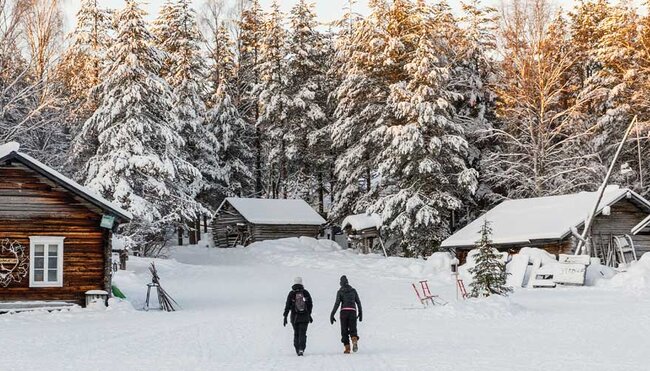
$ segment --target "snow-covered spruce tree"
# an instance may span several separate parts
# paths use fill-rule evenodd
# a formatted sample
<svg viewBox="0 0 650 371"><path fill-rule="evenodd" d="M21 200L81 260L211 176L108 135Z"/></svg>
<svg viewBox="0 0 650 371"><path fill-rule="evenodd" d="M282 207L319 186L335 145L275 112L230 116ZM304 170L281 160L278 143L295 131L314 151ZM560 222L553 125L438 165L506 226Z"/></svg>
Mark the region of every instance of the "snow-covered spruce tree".
<svg viewBox="0 0 650 371"><path fill-rule="evenodd" d="M341 42L337 42L337 60L341 64L334 70L342 80L332 95L336 101L335 120L330 129L334 150L337 154L334 170L336 178L335 197L329 217L333 219L341 219L352 213L365 212L371 204L372 194L372 182L377 174L375 160L379 143L368 135L381 123L388 90L385 78L391 75L384 72L384 61L389 60L383 50L387 42L385 31L385 24L387 5L384 1L370 1L371 12L369 16L355 23L350 34Z"/></svg>
<svg viewBox="0 0 650 371"><path fill-rule="evenodd" d="M492 231L489 221L485 220L481 228L481 237L476 246L478 253L474 256L475 266L469 269L469 273L472 274L473 280L470 286L470 291L469 296L474 298L485 297L496 295L506 296L513 291L511 287L506 286L507 275L505 265L501 260L496 249L493 248L491 238Z"/></svg>
<svg viewBox="0 0 650 371"><path fill-rule="evenodd" d="M345 67L348 72L337 90L338 108L333 133L334 143L344 148L337 161L336 169L340 186L334 210L339 215L349 204L354 212L373 211L382 215L387 238L396 241L391 252L409 255L425 254L449 234L448 221L452 211L462 206L462 197L472 194L476 186L476 171L467 167L467 144L462 126L456 121L454 103L463 96L451 90L449 52L443 54L443 23L439 23L435 9L422 2L397 0L388 5L382 2L373 3L372 14L355 27L351 46L355 51Z"/></svg>
<svg viewBox="0 0 650 371"><path fill-rule="evenodd" d="M264 32L260 49L259 82L254 91L259 97L259 115L257 124L258 130L263 136L266 167L265 177L267 181L267 194L272 198L287 198L288 192L286 181L288 176L287 149L290 134L287 124L287 115L291 102L287 89L288 84L287 47L287 36L283 24L283 14L280 9L278 2L274 1L264 23Z"/></svg>
<svg viewBox="0 0 650 371"><path fill-rule="evenodd" d="M637 115L642 122L648 119L647 80L647 40L643 36L644 27L638 14L631 6L622 4L610 6L607 14L598 24L596 32L600 36L593 51L600 68L588 81L588 87L592 94L590 104L595 110L591 113L597 120L592 142L592 151L597 152L601 161L601 170L605 169L613 157L618 143L632 118ZM649 170L647 162L643 160L647 154L647 146L640 145L641 159L640 163L636 145L626 145L619 160L621 164L628 164L628 171L615 172L611 182L632 188L643 193L639 171L641 168L641 175Z"/></svg>
<svg viewBox="0 0 650 371"><path fill-rule="evenodd" d="M579 90L594 88L589 86L589 80L603 68L597 58L596 51L597 45L606 30L601 26L601 22L609 16L614 8L610 5L607 0L592 0L579 3L572 12L569 13L571 37L572 43L572 52L576 58L572 73L575 84L574 89L579 91L579 94L592 94L589 92Z"/></svg>
<svg viewBox="0 0 650 371"><path fill-rule="evenodd" d="M253 158L250 146L254 130L241 116L233 97L233 84L237 84L234 50L234 46L227 28L223 21L216 18L211 20L211 34L208 40L211 62L210 73L213 89L212 95L208 101L209 108L205 122L206 135L210 136L217 142L214 148L214 156L204 156L202 169L209 172L204 174L205 178L212 181L207 181L199 199L205 204L219 205L225 197L248 195L253 186L251 167Z"/></svg>
<svg viewBox="0 0 650 371"><path fill-rule="evenodd" d="M458 22L463 26L455 28L459 31L454 37L447 41L451 43L447 49L454 51L451 69L451 84L452 90L461 94L462 98L455 102L456 115L464 130L469 145L468 158L469 165L481 174L480 162L487 143L481 141L484 132L491 129L496 119L494 112L496 97L493 84L498 74L498 64L494 57L496 47L497 17L495 8L482 7L479 0L471 0L462 4L463 13ZM464 204L463 209L456 213L456 219L462 224L473 219L479 211L485 208L489 202L492 191L487 183L481 181L476 192L473 197L463 198Z"/></svg>
<svg viewBox="0 0 650 371"><path fill-rule="evenodd" d="M104 78L102 74L110 62L108 53L112 40L111 33L113 29L112 20L113 12L100 7L98 0L83 0L77 16L77 25L71 36L72 43L65 52L60 63L57 68L57 77L70 107L68 120L72 130L72 134L76 136L84 123L98 107L100 99L98 88ZM79 137L72 139L78 141L74 145L77 154L69 157L67 165L76 178L83 178L83 168L85 164L97 149L97 134L83 138Z"/></svg>
<svg viewBox="0 0 650 371"><path fill-rule="evenodd" d="M321 90L324 92L323 97L325 101L321 105L325 114L325 118L322 126L316 130L311 131L309 137L309 146L314 153L318 153L318 158L313 161L316 168L318 203L318 211L323 215L329 214L329 210L334 201L334 191L336 179L334 172L334 168L337 152L334 148L332 141L331 130L334 119L334 113L337 105L335 99L332 99L332 94L336 89L340 82L339 75L335 73L333 68L327 67L324 73L321 77ZM331 27L323 36L323 53L322 60L330 66L336 64L335 34Z"/></svg>
<svg viewBox="0 0 650 371"><path fill-rule="evenodd" d="M566 88L570 100L583 102L572 114L571 126L588 134L579 142L583 152L594 154L587 165L593 173L593 181L584 183L578 190L594 190L605 175L609 163L607 157L597 155L602 149L604 142L609 142L613 145L619 139L607 138L605 133L598 133L599 119L604 116L608 109L604 103L607 95L606 90L602 88L601 73L603 66L597 55L598 45L605 32L610 32L601 27L601 23L612 14L613 7L605 0L592 0L579 3L569 15L570 44L568 54L573 56L573 64L568 72L570 80Z"/></svg>
<svg viewBox="0 0 650 371"><path fill-rule="evenodd" d="M81 124L94 112L98 104L98 95L93 93L95 89L101 82L102 78L101 74L109 62L108 50L112 41L111 33L112 29L112 11L101 7L98 0L82 0L77 15L77 24L70 37L72 42L63 55L57 69L57 77L60 79L67 96L73 106L73 117L77 117Z"/></svg>
<svg viewBox="0 0 650 371"><path fill-rule="evenodd" d="M381 177L379 199L369 209L381 214L388 234L399 240L403 251L408 255L427 254L450 233L448 221L452 210L462 207L462 198L472 195L476 188L478 175L476 171L467 167L467 144L462 126L456 121L453 103L462 97L450 88L450 68L442 52L436 53L436 43L441 43L436 14L423 12L421 2L413 11L415 23L393 37L402 37L402 45L408 46L407 40L417 41L412 52L394 59L407 61L400 70L401 78L391 84L387 102L388 112L393 112L392 117L385 114L386 125L379 126L374 133L382 147L377 158L379 173ZM410 15L399 13L409 8L396 2L390 13L396 15L388 21L398 21ZM391 55L398 56L398 51L392 51ZM414 34L409 35L410 30L415 30Z"/></svg>
<svg viewBox="0 0 650 371"><path fill-rule="evenodd" d="M198 170L185 160L181 152L184 142L180 134L180 126L173 112L174 95L168 84L158 76L161 66L160 51L152 46L153 38L143 18L145 14L135 1L127 1L126 7L116 15L117 37L109 52L114 60L104 73L106 78L102 85L101 101L99 107L83 127L81 134L83 139L97 135L98 145L96 152L86 165L85 184L134 214L134 221L122 229L124 233L131 236L147 255L156 254L166 240L166 228L196 217L201 208L188 191L189 186L200 174Z"/></svg>
<svg viewBox="0 0 650 371"><path fill-rule="evenodd" d="M241 117L232 99L228 83L224 80L218 86L216 91L211 99L212 107L208 112L206 122L206 130L208 135L214 136L218 142L214 158L205 158L206 164L206 169L212 169L213 173L207 175L216 181L206 183L205 192L202 193L202 197L206 198L209 204L219 204L225 197L236 196L244 196L246 190L250 189L253 182L253 175L249 166L252 156L252 152L249 145L251 133L251 128Z"/></svg>
<svg viewBox="0 0 650 371"><path fill-rule="evenodd" d="M236 65L234 52L235 48L229 31L224 22L220 22L216 30L212 37L210 49L210 56L212 64L210 70L211 73L210 78L214 87L218 87L224 82L231 86L237 83L235 79L236 77Z"/></svg>
<svg viewBox="0 0 650 371"><path fill-rule="evenodd" d="M287 116L286 132L288 171L287 187L292 196L302 198L313 204L318 204L321 212L323 211L325 174L329 172L329 161L330 142L322 140L330 137L321 134L327 123L325 113L327 102L327 66L324 36L316 29L318 25L313 8L306 0L300 0L290 11L290 31L288 45L288 71L287 94L290 98Z"/></svg>
<svg viewBox="0 0 650 371"><path fill-rule="evenodd" d="M254 90L260 84L259 69L262 61L261 54L261 46L264 33L264 14L258 0L246 1L238 22L239 34L237 41L237 57L236 79L234 100L242 117L254 129L254 135L252 139L252 145L254 156L252 167L255 179L254 188L254 195L260 197L264 194L263 167L263 135L262 128L257 125L260 113L258 95Z"/></svg>
<svg viewBox="0 0 650 371"><path fill-rule="evenodd" d="M158 31L156 36L157 46L166 53L166 80L172 88L174 93L173 112L179 122L181 135L185 143L182 152L185 159L199 169L203 177L197 177L185 192L204 201L208 199L200 194L212 189L214 184L223 181L212 176L220 170L212 168L217 164L213 160L216 156L219 144L218 140L207 132L204 123L207 109L205 104L205 100L208 93L207 82L207 64L200 46L202 39L196 24L196 14L190 6L190 0L178 0L165 4L165 10L156 21ZM204 204L208 209L216 210L219 204Z"/></svg>
<svg viewBox="0 0 650 371"><path fill-rule="evenodd" d="M328 176L329 180L329 205L328 216L342 218L349 214L352 205L337 201L339 187L335 169L337 159L340 153L347 148L343 145L333 142L335 126L342 124L336 120L336 112L338 105L338 90L348 73L347 68L355 49L352 44L353 29L362 21L362 16L354 12L355 0L347 0L342 17L333 24L334 28L326 34L326 59L330 67L327 72L328 102L326 113L328 123L325 128L313 136L314 140L321 138L320 142L329 144L330 149L329 154L331 159Z"/></svg>
<svg viewBox="0 0 650 371"><path fill-rule="evenodd" d="M159 73L161 77L166 78L171 74L171 69L174 62L171 53L177 51L177 45L173 43L175 34L178 30L179 14L179 8L174 0L165 0L159 11L157 18L153 22L151 29L152 34L154 35L157 48L165 53L161 56L162 62L162 66Z"/></svg>

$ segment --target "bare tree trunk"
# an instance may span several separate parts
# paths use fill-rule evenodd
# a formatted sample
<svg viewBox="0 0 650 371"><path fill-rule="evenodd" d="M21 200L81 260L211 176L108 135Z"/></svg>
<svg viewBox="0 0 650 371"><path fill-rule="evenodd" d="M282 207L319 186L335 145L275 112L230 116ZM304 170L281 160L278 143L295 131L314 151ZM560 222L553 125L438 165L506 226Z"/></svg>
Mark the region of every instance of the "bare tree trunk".
<svg viewBox="0 0 650 371"><path fill-rule="evenodd" d="M318 195L319 209L319 213L324 216L324 192L323 175L322 170L318 170Z"/></svg>
<svg viewBox="0 0 650 371"><path fill-rule="evenodd" d="M27 6L23 23L24 34L32 65L32 72L35 79L42 82L44 87L41 93L40 102L46 101L49 91L48 87L49 73L60 53L63 39L63 15L60 0L27 0L23 3Z"/></svg>

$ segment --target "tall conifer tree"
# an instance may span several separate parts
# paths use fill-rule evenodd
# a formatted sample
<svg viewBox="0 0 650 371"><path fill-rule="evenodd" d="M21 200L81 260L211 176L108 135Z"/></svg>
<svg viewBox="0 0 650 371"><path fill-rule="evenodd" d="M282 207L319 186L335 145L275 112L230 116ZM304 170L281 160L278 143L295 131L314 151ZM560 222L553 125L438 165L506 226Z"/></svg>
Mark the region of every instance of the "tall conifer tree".
<svg viewBox="0 0 650 371"><path fill-rule="evenodd" d="M165 228L196 217L201 208L188 191L188 184L201 175L198 170L184 159L182 152L184 141L179 133L180 126L173 112L174 95L170 86L158 75L162 65L159 52L152 44L154 38L147 28L143 18L145 14L135 1L127 1L125 9L116 14L117 37L109 52L113 59L105 74L106 78L102 84L102 99L98 108L82 129L81 138L97 136L98 144L97 149L86 165L85 184L134 214L134 220L124 231L133 236L146 253L157 250L165 241Z"/></svg>
<svg viewBox="0 0 650 371"><path fill-rule="evenodd" d="M259 131L264 134L266 164L267 194L273 198L287 198L288 194L287 182L288 172L288 149L291 133L288 129L287 120L291 102L287 89L288 84L287 37L286 31L283 25L284 16L280 9L278 1L274 1L264 23L264 31L260 50L261 62L259 66L259 82L255 89L255 93L259 98L259 115L257 125Z"/></svg>
<svg viewBox="0 0 650 371"><path fill-rule="evenodd" d="M330 164L330 142L323 139L329 138L321 132L327 125L326 114L328 81L325 42L323 35L317 30L318 24L313 8L306 0L301 0L291 9L290 20L290 31L288 45L288 70L287 93L290 98L286 131L290 134L287 138L287 157L289 169L288 188L293 196L300 197L318 205L322 212L324 201L324 183Z"/></svg>
<svg viewBox="0 0 650 371"><path fill-rule="evenodd" d="M257 125L259 120L260 112L258 96L254 91L260 82L260 75L259 71L262 60L261 48L264 31L264 13L258 0L250 0L243 9L238 23L239 35L237 42L238 59L235 89L235 102L242 117L253 129L254 133L251 143L254 153L252 164L255 179L254 188L254 195L261 197L264 193L264 181L263 176L264 170L263 155L264 134L261 127Z"/></svg>

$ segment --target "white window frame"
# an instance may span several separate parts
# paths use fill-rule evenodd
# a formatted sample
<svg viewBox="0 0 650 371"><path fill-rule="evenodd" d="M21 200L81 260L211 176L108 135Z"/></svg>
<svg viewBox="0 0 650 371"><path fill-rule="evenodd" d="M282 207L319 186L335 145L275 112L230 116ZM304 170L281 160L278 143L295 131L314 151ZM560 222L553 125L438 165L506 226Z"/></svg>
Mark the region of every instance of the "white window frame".
<svg viewBox="0 0 650 371"><path fill-rule="evenodd" d="M30 236L30 262L29 283L30 287L63 287L63 261L64 241L65 237L43 236ZM35 245L39 244L45 245L44 256L44 279L47 279L49 266L48 265L48 245L57 245L57 281L42 281L44 282L34 281Z"/></svg>

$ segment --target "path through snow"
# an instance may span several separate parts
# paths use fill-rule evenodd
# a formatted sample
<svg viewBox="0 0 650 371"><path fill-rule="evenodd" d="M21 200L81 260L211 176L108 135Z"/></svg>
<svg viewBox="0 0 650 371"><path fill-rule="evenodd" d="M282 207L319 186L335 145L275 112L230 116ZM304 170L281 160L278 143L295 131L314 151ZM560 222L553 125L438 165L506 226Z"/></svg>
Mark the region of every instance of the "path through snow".
<svg viewBox="0 0 650 371"><path fill-rule="evenodd" d="M362 256L308 239L293 239L258 244L248 248L227 250L187 247L175 249L170 260L156 260L163 286L184 307L180 312L170 313L134 311L119 305L103 311L82 310L64 313L33 313L1 316L3 355L2 365L16 365L12 369L37 370L358 370L648 370L646 342L650 333L649 291L602 287L564 288L549 290L519 290L509 299L455 302L453 282L446 271L440 273L432 263L405 259ZM343 356L337 325L331 326L328 320L341 274L347 274L353 286L358 289L364 306L364 320L360 325L360 353ZM309 327L306 357L298 358L292 350L292 329L282 327L282 305L296 275L302 276L315 301L314 324ZM149 277L147 269L149 259L131 258L128 272L121 272L115 281L137 307L141 307ZM451 301L448 306L421 310L409 284L423 277L432 281L432 291Z"/></svg>

